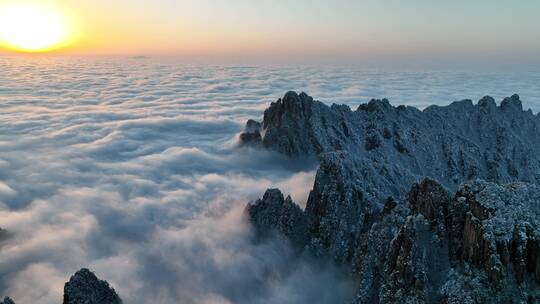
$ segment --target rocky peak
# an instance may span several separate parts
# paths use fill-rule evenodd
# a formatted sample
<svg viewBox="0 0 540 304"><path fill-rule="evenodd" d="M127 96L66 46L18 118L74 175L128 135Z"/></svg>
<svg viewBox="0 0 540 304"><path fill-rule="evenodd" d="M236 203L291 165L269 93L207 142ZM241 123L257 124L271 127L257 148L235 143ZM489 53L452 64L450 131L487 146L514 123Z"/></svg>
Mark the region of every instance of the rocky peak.
<svg viewBox="0 0 540 304"><path fill-rule="evenodd" d="M120 304L122 301L113 288L109 286L108 282L98 279L93 272L85 268L83 268L75 273L65 285L64 288L64 295L63 304Z"/></svg>
<svg viewBox="0 0 540 304"><path fill-rule="evenodd" d="M527 303L540 302L540 236L538 224L540 216L540 121L529 111L523 111L518 95L507 98L497 107L493 98L486 96L475 105L471 100L462 100L445 107L431 106L422 111L409 107L394 107L386 100L373 100L354 111L345 106L327 106L304 95L289 92L265 111L262 134L262 147L294 157L317 156L320 164L304 212L275 189L254 204L248 205L247 217L253 224L258 234L264 234L268 226L317 256L328 257L349 269L358 280L358 292L354 303ZM291 233L291 228L281 223L300 223L301 229ZM292 210L290 218L283 214L288 209Z"/></svg>
<svg viewBox="0 0 540 304"><path fill-rule="evenodd" d="M285 109L288 109L294 111L296 110L298 113L302 113L303 107L304 105L313 101L313 99L305 93L303 92L299 94L293 91L288 91L281 100L282 104Z"/></svg>
<svg viewBox="0 0 540 304"><path fill-rule="evenodd" d="M240 135L240 144L243 145L248 144L254 146L258 146L262 143L261 130L261 123L258 122L254 120L251 119L247 121L247 122L243 132Z"/></svg>
<svg viewBox="0 0 540 304"><path fill-rule="evenodd" d="M496 105L496 103L493 97L489 96L484 96L479 100L478 105L481 107L495 107Z"/></svg>
<svg viewBox="0 0 540 304"><path fill-rule="evenodd" d="M362 104L358 106L357 111L365 111L370 112L381 111L390 110L393 108L390 103L388 99L384 98L382 100L380 99L372 99L366 104Z"/></svg>
<svg viewBox="0 0 540 304"><path fill-rule="evenodd" d="M63 304L121 304L122 301L113 288L109 286L108 282L98 279L93 272L85 268L83 268L78 271L70 278L69 282L65 283L64 290ZM0 304L16 304L10 297L5 297L3 301L0 301Z"/></svg>
<svg viewBox="0 0 540 304"><path fill-rule="evenodd" d="M310 108L314 102L313 98L304 93L298 94L293 91L289 91L282 98L271 104L269 108L265 111L264 116L263 126L266 130L271 124L286 122L288 117L293 115L299 118L306 118L310 113Z"/></svg>
<svg viewBox="0 0 540 304"><path fill-rule="evenodd" d="M15 304L15 303L11 298L7 297L6 296L2 302L0 302L0 304Z"/></svg>
<svg viewBox="0 0 540 304"><path fill-rule="evenodd" d="M407 175L409 180L417 180L429 175L450 190L455 190L461 182L469 179L480 178L495 182L525 181L532 183L540 183L540 121L529 111L523 111L519 96L514 95L503 100L500 107L493 107L495 101L489 96L483 97L475 106L470 99L456 102L448 106L431 106L422 111L409 107L393 107L387 99L372 100L355 111L347 110L343 107L334 105L330 107L302 93L288 92L283 98L272 104L265 112L261 132L246 131L243 136L246 144L262 142L264 148L272 150L294 157L318 156L326 152L345 151L377 167L394 167L385 174L394 179ZM261 135L260 142L256 133Z"/></svg>
<svg viewBox="0 0 540 304"><path fill-rule="evenodd" d="M502 102L501 103L501 108L504 110L514 110L519 112L523 111L522 102L520 99L519 95L515 94L510 97L504 98Z"/></svg>
<svg viewBox="0 0 540 304"><path fill-rule="evenodd" d="M321 152L321 143L318 142L320 138L311 132L313 126L322 121L320 116L319 109L324 109L323 104L315 101L305 93L299 95L294 92L288 92L283 98L272 104L264 113L264 118L262 123L264 132L263 145L268 148L273 147L272 149L292 156L311 155L315 155Z"/></svg>
<svg viewBox="0 0 540 304"><path fill-rule="evenodd" d="M291 200L290 196L284 197L280 190L276 189L268 189L265 193L262 199L257 200L248 204L245 209L244 214L254 226L257 240L263 240L275 235L282 235L291 240L293 244L301 248L305 246L309 237L308 226L308 221L302 209Z"/></svg>

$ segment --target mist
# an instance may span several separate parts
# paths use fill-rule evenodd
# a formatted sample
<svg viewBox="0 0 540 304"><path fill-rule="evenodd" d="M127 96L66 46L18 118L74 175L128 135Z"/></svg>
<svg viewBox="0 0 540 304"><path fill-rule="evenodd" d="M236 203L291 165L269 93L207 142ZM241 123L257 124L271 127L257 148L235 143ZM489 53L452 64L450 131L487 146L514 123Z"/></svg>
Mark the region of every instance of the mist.
<svg viewBox="0 0 540 304"><path fill-rule="evenodd" d="M354 282L338 266L296 255L284 240L276 239L254 244L251 228L242 217L245 204L262 196L266 188L277 187L303 206L314 181L316 163L292 160L270 152L237 147L237 137L247 119L260 119L266 106L289 90L305 91L324 102L346 103L353 108L371 98L388 97L393 104L406 104L422 108L432 103L443 104L463 98L477 99L488 93L497 99L515 92L521 95L525 107L540 111L540 104L527 103L540 98L535 88L539 73L473 73L453 71L384 72L372 69L301 65L285 66L263 65L246 66L174 63L151 59L31 58L8 59L0 57L0 196L0 227L7 231L0 241L0 294L10 296L20 303L61 303L64 282L80 267L88 267L114 287L126 303L343 303L354 294ZM325 292L327 285L334 286L332 294Z"/></svg>

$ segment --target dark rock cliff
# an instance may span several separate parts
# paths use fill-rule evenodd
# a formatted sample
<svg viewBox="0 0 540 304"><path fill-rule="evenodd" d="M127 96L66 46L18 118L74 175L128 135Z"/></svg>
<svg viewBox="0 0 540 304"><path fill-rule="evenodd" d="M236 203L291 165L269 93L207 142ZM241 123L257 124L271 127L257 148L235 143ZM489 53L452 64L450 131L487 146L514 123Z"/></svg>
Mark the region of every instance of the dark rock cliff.
<svg viewBox="0 0 540 304"><path fill-rule="evenodd" d="M507 98L498 107L492 98L486 96L475 105L469 100L454 103L446 107L431 106L423 111L409 107L392 107L387 100L373 100L352 112L347 106L327 106L306 95L290 92L266 109L261 125L250 122L252 136L241 137L245 145L254 145L296 157L318 156L320 165L304 211L288 199L284 200L281 192L268 204L268 195L245 209L259 236L275 231L290 239L292 243L317 256L332 258L337 264L346 265L359 284L355 303L535 303L540 300L540 249L540 188L540 119L530 111L523 111L518 95Z"/></svg>
<svg viewBox="0 0 540 304"><path fill-rule="evenodd" d="M65 285L64 288L64 295L63 304L118 304L122 303L121 299L116 293L114 289L109 286L108 282L98 279L93 272L85 268L83 268L75 273Z"/></svg>
<svg viewBox="0 0 540 304"><path fill-rule="evenodd" d="M281 235L291 240L293 244L297 245L302 248L306 245L309 238L307 217L299 206L292 202L290 196L284 198L280 190L276 189L268 189L264 194L263 198L249 204L245 210L246 216L253 224L259 242L264 239L270 237L272 233L277 232Z"/></svg>

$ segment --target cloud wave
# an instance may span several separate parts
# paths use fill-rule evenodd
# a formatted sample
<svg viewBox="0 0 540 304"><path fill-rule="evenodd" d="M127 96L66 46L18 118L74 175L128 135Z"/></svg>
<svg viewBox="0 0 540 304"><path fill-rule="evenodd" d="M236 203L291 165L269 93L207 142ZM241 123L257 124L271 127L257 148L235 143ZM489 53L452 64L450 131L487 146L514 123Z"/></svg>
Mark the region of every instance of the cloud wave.
<svg viewBox="0 0 540 304"><path fill-rule="evenodd" d="M534 111L540 110L540 104L527 102L540 100L540 92L527 75L509 73L492 75L437 72L391 72L338 67L280 66L265 65L250 67L182 64L152 60L108 59L40 59L0 57L0 226L10 232L0 243L0 293L11 296L21 303L60 303L63 284L78 268L88 267L112 284L127 303L334 303L347 298L352 292L352 282L332 265L323 265L305 258L294 257L286 245L277 241L255 245L250 242L251 231L241 219L243 208L248 201L256 199L269 187L279 187L303 205L314 178L314 165L286 159L268 152L235 148L236 136L248 118L260 118L266 105L288 90L303 90L324 101L356 105L373 97L388 97L394 101L423 107L434 102L446 103L461 98L476 98L488 93L500 98L516 91ZM336 290L330 297L323 291L330 281Z"/></svg>

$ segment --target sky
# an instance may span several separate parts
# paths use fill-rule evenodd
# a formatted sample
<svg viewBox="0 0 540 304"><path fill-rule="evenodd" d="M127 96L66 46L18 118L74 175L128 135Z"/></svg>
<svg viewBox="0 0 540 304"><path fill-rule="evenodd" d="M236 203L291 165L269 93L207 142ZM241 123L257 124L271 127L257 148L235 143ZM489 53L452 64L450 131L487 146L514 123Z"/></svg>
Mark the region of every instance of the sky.
<svg viewBox="0 0 540 304"><path fill-rule="evenodd" d="M539 18L540 2L531 0L514 1L498 0L459 1L337 0L332 1L312 0L155 0L151 1L141 0L19 0L15 2L37 2L58 8L72 16L80 28L81 35L73 44L56 52L84 54L172 55L189 56L316 56L376 57L409 56L415 57L446 56L496 56L533 57L540 52ZM14 0L0 0L5 3Z"/></svg>
<svg viewBox="0 0 540 304"><path fill-rule="evenodd" d="M370 58L380 56L473 56L490 54L494 56L535 57L540 53L537 15L539 3L480 1L461 5L414 1L348 1L298 1L68 0L34 0L67 15L79 34L69 47L51 52L78 56L0 56L0 229L0 298L8 294L18 303L60 304L65 281L81 267L89 267L100 278L109 281L126 303L181 303L214 304L339 303L351 298L356 286L339 268L294 255L280 240L259 244L252 242L253 233L242 214L247 203L261 197L267 188L279 188L304 207L316 173L315 164L287 159L267 151L238 148L237 139L247 119L260 119L268 105L289 90L304 91L326 103L347 104L353 109L373 98L389 98L393 105L403 104L423 108L431 104L445 105L468 97L476 101L488 93L498 100L519 92L526 109L540 110L540 70L463 71L357 69L354 65L340 66L268 65L213 65L166 61L152 56L297 56ZM81 58L77 55L130 55L119 58ZM0 0L0 17L7 1ZM152 58L130 57L145 54ZM332 294L325 287L334 286Z"/></svg>

